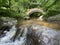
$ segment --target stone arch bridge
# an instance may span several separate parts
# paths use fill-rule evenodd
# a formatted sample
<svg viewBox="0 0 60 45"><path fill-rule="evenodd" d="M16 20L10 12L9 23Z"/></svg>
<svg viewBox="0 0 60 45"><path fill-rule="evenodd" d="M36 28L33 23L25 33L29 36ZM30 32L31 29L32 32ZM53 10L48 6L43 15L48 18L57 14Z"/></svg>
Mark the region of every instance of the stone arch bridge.
<svg viewBox="0 0 60 45"><path fill-rule="evenodd" d="M31 8L33 9L28 9L26 13L29 17L27 18L30 18L30 16L32 13L39 12L43 14L39 17L38 18L39 20L43 20L43 18L42 18L45 13L43 10L44 9L38 8Z"/></svg>
<svg viewBox="0 0 60 45"><path fill-rule="evenodd" d="M44 9L38 8L34 8L30 9L27 9L29 10L25 13L28 15L31 15L32 13L39 12L43 14L44 14L46 13L42 10Z"/></svg>

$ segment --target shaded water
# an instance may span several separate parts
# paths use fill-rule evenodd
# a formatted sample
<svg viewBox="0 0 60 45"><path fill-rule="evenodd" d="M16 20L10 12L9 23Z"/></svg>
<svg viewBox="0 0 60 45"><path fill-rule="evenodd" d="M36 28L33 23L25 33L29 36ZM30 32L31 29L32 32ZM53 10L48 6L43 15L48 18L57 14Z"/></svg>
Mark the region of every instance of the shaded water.
<svg viewBox="0 0 60 45"><path fill-rule="evenodd" d="M31 24L35 24L47 27L60 30L60 21L49 21L51 22L47 21L42 21L35 18L34 19L26 20L21 21L21 23L19 20L19 25L29 26Z"/></svg>
<svg viewBox="0 0 60 45"><path fill-rule="evenodd" d="M50 23L42 21L36 20L37 19L33 19L31 20L26 20L21 22L23 23L19 22L20 25L18 29L17 29L16 25L12 25L10 29L8 30L10 31L4 31L5 33L5 35L0 38L0 45L60 45L60 31L59 30L55 30L59 28L59 25L55 23ZM55 27L54 28L54 26L55 26ZM55 29L52 29L53 28ZM7 30L7 29L6 28L6 30Z"/></svg>

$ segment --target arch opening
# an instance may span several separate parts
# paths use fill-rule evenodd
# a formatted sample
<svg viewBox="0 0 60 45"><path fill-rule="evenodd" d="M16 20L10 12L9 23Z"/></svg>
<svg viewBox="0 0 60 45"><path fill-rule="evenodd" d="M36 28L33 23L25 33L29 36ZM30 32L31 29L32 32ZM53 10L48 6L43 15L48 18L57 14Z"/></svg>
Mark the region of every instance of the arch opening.
<svg viewBox="0 0 60 45"><path fill-rule="evenodd" d="M39 12L34 12L30 14L29 13L29 17L32 19L33 18L38 18L43 14Z"/></svg>

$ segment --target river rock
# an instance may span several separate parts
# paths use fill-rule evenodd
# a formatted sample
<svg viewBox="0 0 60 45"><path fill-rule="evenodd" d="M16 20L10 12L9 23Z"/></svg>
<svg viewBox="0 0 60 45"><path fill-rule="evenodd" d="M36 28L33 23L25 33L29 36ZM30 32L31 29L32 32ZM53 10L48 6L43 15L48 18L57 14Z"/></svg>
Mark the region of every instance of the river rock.
<svg viewBox="0 0 60 45"><path fill-rule="evenodd" d="M52 16L48 18L47 17L47 21L51 21L49 22L54 21L60 21L60 14L54 16Z"/></svg>
<svg viewBox="0 0 60 45"><path fill-rule="evenodd" d="M43 21L43 15L42 15L36 20L40 20Z"/></svg>
<svg viewBox="0 0 60 45"><path fill-rule="evenodd" d="M16 25L17 24L17 20L13 18L5 17L1 17L0 20L0 25L3 26L9 26Z"/></svg>
<svg viewBox="0 0 60 45"><path fill-rule="evenodd" d="M48 28L43 26L37 25L33 24L35 25L31 25L28 29L28 37L27 35L28 41L27 39L28 45L60 45L60 31L58 31L54 29Z"/></svg>

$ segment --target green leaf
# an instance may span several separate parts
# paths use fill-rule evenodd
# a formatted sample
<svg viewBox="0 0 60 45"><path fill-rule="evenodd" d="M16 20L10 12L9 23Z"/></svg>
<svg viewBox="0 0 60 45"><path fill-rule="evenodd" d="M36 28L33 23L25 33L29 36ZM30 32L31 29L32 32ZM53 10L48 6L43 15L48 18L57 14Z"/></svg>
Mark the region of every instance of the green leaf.
<svg viewBox="0 0 60 45"><path fill-rule="evenodd" d="M51 10L60 11L60 0L57 0L54 5L53 5L47 10Z"/></svg>
<svg viewBox="0 0 60 45"><path fill-rule="evenodd" d="M46 4L43 6L48 7L54 4L56 0L48 0Z"/></svg>

